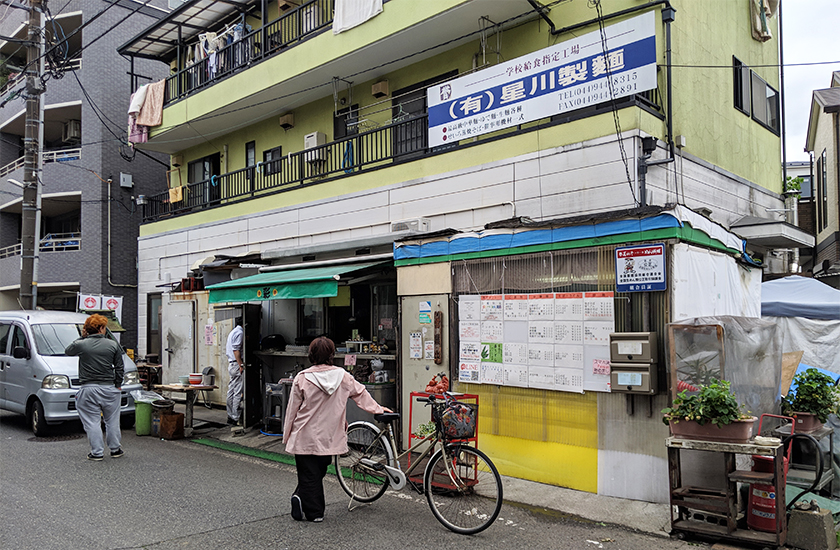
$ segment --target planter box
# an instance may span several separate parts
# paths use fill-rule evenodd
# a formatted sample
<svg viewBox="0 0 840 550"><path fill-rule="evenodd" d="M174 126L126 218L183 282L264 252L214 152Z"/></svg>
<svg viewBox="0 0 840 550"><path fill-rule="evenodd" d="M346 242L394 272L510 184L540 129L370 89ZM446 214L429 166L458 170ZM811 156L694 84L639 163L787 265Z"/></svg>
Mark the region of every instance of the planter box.
<svg viewBox="0 0 840 550"><path fill-rule="evenodd" d="M795 424L795 433L812 433L817 431L823 427L823 423L819 421L817 416L811 413L798 412L794 412L790 414L794 418Z"/></svg>
<svg viewBox="0 0 840 550"><path fill-rule="evenodd" d="M714 441L730 443L748 443L752 435L753 428L757 417L749 417L751 418L737 421L730 424L719 427L711 423L701 425L694 421L688 421L682 420L675 422L669 419L670 430L673 436L678 438L707 441Z"/></svg>

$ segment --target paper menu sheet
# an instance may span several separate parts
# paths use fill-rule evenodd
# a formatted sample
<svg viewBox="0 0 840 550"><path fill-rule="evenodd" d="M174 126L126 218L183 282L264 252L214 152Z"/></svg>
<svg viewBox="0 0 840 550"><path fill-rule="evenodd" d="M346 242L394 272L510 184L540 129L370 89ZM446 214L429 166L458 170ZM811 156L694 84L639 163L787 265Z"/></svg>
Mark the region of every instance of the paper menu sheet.
<svg viewBox="0 0 840 550"><path fill-rule="evenodd" d="M504 365L497 363L488 363L482 362L480 365L480 382L487 384L504 385Z"/></svg>
<svg viewBox="0 0 840 550"><path fill-rule="evenodd" d="M504 333L503 326L503 321L481 321L481 342L502 342Z"/></svg>
<svg viewBox="0 0 840 550"><path fill-rule="evenodd" d="M584 295L584 317L586 320L599 321L610 321L614 319L614 292L586 292Z"/></svg>
<svg viewBox="0 0 840 550"><path fill-rule="evenodd" d="M504 320L509 321L524 321L528 320L528 303L529 305L528 295L504 295Z"/></svg>
<svg viewBox="0 0 840 550"><path fill-rule="evenodd" d="M463 321L467 321L471 320L476 321L480 320L480 296L476 295L459 295L458 308L459 320Z"/></svg>
<svg viewBox="0 0 840 550"><path fill-rule="evenodd" d="M524 387L528 387L528 367L525 365L504 365L503 373L504 377L503 380L505 386Z"/></svg>
<svg viewBox="0 0 840 550"><path fill-rule="evenodd" d="M503 308L503 296L499 295L482 295L480 302L480 317L482 321L489 320L502 320L504 315Z"/></svg>
<svg viewBox="0 0 840 550"><path fill-rule="evenodd" d="M584 317L584 306L583 293L555 293L555 319L562 320L577 320L582 321Z"/></svg>
<svg viewBox="0 0 840 550"><path fill-rule="evenodd" d="M549 293L550 294L533 294L529 296L528 305L528 318L530 321L549 320L554 319L554 295Z"/></svg>
<svg viewBox="0 0 840 550"><path fill-rule="evenodd" d="M459 339L462 341L469 341L478 342L481 338L481 322L476 320L469 320L467 321L459 321Z"/></svg>

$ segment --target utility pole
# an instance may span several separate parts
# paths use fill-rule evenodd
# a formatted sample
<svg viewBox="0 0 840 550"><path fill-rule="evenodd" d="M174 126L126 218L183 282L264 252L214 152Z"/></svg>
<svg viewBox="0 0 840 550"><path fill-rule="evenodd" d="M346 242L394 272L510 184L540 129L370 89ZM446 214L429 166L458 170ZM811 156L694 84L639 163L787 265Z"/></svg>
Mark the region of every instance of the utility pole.
<svg viewBox="0 0 840 550"><path fill-rule="evenodd" d="M22 252L20 290L20 304L23 309L35 309L37 305L37 282L40 233L41 185L43 134L43 111L41 98L44 88L41 78L44 67L44 15L43 5L46 0L30 0L26 77L26 111L24 145L24 185L22 207Z"/></svg>

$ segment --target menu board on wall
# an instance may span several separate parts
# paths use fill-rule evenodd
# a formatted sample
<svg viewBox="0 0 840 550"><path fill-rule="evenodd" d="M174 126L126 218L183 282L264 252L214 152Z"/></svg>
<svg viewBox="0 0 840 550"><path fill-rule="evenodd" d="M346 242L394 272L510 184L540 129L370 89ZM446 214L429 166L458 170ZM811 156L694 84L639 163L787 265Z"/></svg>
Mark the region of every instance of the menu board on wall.
<svg viewBox="0 0 840 550"><path fill-rule="evenodd" d="M609 334L614 332L614 292L568 292L563 293L508 294L502 295L465 295L459 297L459 334L461 338L459 377L462 381L576 392L591 391L610 391L609 355Z"/></svg>

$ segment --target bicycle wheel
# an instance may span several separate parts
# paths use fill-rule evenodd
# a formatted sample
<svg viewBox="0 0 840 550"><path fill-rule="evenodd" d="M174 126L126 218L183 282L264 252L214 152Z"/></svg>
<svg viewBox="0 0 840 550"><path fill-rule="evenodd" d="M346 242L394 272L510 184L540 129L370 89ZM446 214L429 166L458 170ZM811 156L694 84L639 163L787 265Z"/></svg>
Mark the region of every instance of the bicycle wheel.
<svg viewBox="0 0 840 550"><path fill-rule="evenodd" d="M435 517L445 526L456 533L465 534L474 534L482 531L491 525L497 518L501 509L503 494L501 479L496 467L484 453L472 447L452 445L434 454L427 466L424 478L424 487L428 502Z"/></svg>
<svg viewBox="0 0 840 550"><path fill-rule="evenodd" d="M389 484L388 478L384 470L378 471L368 463L367 465L362 462L362 458L378 464L390 464L392 454L390 446L386 444L380 431L371 424L364 422L357 422L350 425L347 432L348 440L348 453L335 456L334 463L339 483L345 492L355 500L361 502L372 502L383 495Z"/></svg>

